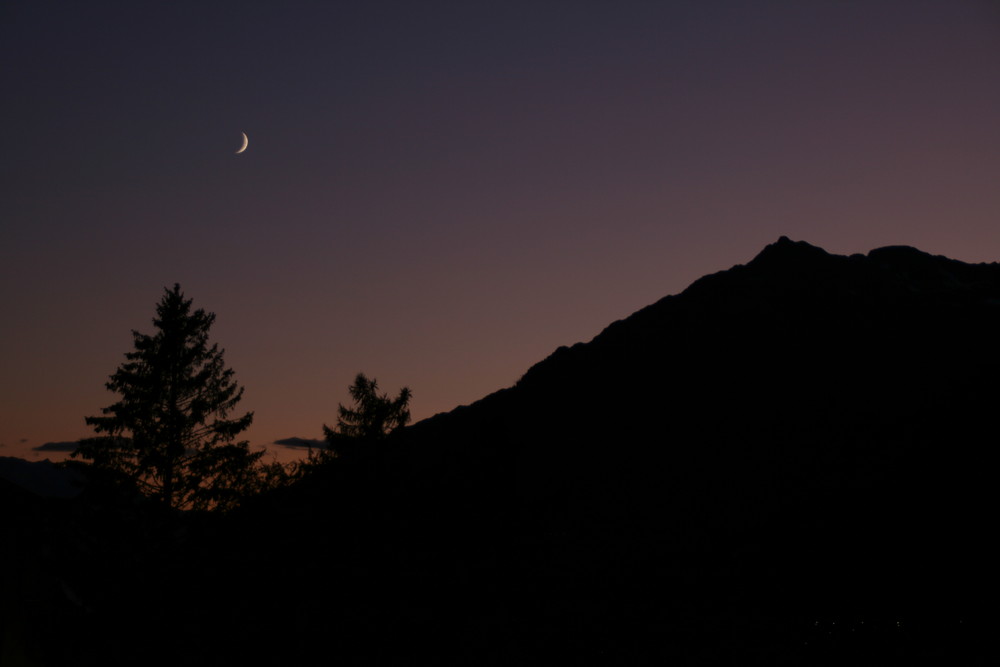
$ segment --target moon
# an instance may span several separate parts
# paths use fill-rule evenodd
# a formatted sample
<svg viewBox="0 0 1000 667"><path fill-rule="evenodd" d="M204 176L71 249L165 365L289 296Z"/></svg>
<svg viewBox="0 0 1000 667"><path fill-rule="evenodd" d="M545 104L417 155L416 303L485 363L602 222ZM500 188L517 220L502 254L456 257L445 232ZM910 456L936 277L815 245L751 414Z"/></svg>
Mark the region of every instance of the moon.
<svg viewBox="0 0 1000 667"><path fill-rule="evenodd" d="M243 153L246 149L248 145L248 138L246 133L241 133L243 138L242 146L234 153L239 154Z"/></svg>

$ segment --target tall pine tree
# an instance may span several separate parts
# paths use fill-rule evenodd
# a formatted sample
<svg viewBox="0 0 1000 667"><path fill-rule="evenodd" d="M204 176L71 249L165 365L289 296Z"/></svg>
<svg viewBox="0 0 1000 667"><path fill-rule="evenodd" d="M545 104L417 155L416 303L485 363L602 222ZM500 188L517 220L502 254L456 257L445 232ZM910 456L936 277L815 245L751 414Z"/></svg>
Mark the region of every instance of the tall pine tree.
<svg viewBox="0 0 1000 667"><path fill-rule="evenodd" d="M100 436L83 440L74 455L92 461L92 465L135 487L164 506L176 509L227 509L236 505L242 496L259 485L257 465L264 452L250 453L248 443L235 438L251 424L253 412L230 418L244 391L234 380L234 372L224 366L223 353L215 343L209 346L208 334L216 316L201 309L191 311L191 299L185 299L178 284L166 291L156 308L154 336L133 330L134 350L126 353L126 360L105 385L121 398L101 411L103 415L85 418Z"/></svg>

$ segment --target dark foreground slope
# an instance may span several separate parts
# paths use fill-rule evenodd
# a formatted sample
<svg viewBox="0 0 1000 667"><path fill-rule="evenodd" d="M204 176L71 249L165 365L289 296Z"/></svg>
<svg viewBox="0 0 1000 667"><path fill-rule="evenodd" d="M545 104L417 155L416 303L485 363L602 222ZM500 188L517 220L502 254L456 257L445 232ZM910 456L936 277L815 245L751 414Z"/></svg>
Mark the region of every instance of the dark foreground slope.
<svg viewBox="0 0 1000 667"><path fill-rule="evenodd" d="M63 605L69 634L96 662L346 664L551 664L590 658L611 664L891 664L931 656L956 664L992 664L990 609L995 597L995 408L1000 400L1000 265L969 265L900 246L844 258L782 237L748 264L709 276L609 327L591 342L561 349L529 370L516 386L410 427L361 457L340 462L225 519L165 519L155 530L126 513L118 518L77 507L81 536L68 544L86 566L59 583L83 602ZM108 547L80 525L128 536ZM107 554L122 561L117 580Z"/></svg>
<svg viewBox="0 0 1000 667"><path fill-rule="evenodd" d="M992 599L996 550L992 546L1000 358L1000 265L969 265L898 246L844 258L783 237L746 265L703 278L685 290L608 327L590 343L562 349L531 369L516 386L470 407L417 424L406 433L417 476L434 479L460 501L507 518L526 541L510 559L524 563L525 599L531 629L549 628L571 646L648 656L741 655L740 663L760 649L772 660L785 651L823 654L836 622L857 636L865 619L865 642L840 641L838 649L924 652L934 644L952 652L972 645L970 636L956 642ZM455 461L463 462L451 477L435 476ZM893 629L873 637L873 624Z"/></svg>

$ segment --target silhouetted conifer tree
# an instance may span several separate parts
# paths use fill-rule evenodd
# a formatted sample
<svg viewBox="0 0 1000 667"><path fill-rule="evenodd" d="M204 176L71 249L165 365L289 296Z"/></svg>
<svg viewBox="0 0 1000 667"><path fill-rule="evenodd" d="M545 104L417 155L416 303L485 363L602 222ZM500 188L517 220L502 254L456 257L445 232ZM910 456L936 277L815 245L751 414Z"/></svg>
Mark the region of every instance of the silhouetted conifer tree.
<svg viewBox="0 0 1000 667"><path fill-rule="evenodd" d="M101 411L104 416L86 417L86 423L103 435L83 440L74 454L88 460L99 469L129 483L167 507L181 509L226 509L234 506L245 493L258 490L262 482L255 467L264 452L250 453L247 442L234 439L251 424L253 413L229 418L244 392L234 380L234 372L224 366L223 351L208 342L208 332L216 316L201 309L191 312L191 299L185 299L178 285L167 291L156 308L157 317L152 322L158 331L152 336L132 331L135 349L125 355L127 359L110 378L106 388L120 395L120 400Z"/></svg>
<svg viewBox="0 0 1000 667"><path fill-rule="evenodd" d="M403 387L395 399L390 399L387 393L379 394L376 380L367 378L363 373L359 373L349 390L355 404L352 409L338 404L338 419L335 431L324 424L323 429L329 447L327 451L342 455L351 449L352 444L383 439L391 432L407 424L411 420L408 406L412 393L409 388Z"/></svg>

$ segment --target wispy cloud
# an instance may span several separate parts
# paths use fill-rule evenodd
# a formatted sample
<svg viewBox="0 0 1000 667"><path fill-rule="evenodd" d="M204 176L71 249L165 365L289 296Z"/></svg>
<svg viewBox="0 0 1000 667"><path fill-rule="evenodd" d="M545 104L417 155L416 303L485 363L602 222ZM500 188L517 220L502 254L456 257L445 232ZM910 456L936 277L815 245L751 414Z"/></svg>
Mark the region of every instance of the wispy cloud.
<svg viewBox="0 0 1000 667"><path fill-rule="evenodd" d="M271 444L289 448L314 448L321 449L325 448L327 444L325 440L319 439L310 439L295 437L291 437L282 439L276 440Z"/></svg>
<svg viewBox="0 0 1000 667"><path fill-rule="evenodd" d="M79 441L70 441L68 442L48 442L32 448L33 451L66 452L71 452L76 450L79 444Z"/></svg>

